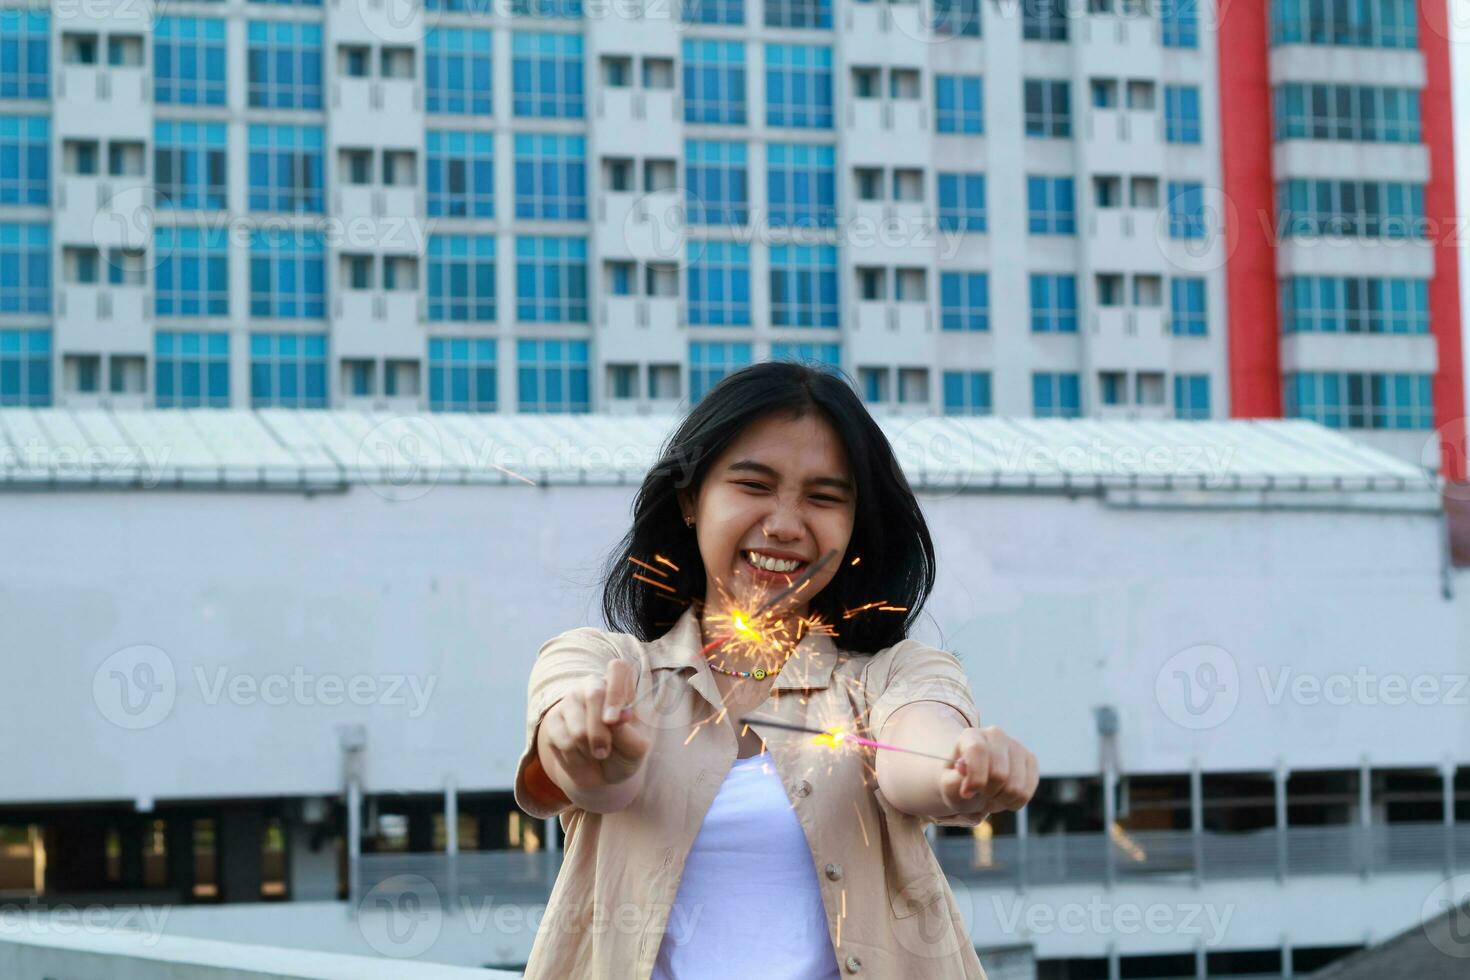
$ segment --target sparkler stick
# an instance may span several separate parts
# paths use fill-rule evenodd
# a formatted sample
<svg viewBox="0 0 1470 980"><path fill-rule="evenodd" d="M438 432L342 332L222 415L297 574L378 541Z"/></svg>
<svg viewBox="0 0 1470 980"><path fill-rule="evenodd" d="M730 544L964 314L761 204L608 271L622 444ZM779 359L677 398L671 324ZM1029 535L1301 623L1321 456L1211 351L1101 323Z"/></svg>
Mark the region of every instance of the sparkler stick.
<svg viewBox="0 0 1470 980"><path fill-rule="evenodd" d="M839 741L848 741L867 746L922 756L944 762L951 767L955 760L929 752L889 744L843 732L816 728L755 716L744 716L740 720L743 726L754 722L776 728L828 737L833 745Z"/></svg>

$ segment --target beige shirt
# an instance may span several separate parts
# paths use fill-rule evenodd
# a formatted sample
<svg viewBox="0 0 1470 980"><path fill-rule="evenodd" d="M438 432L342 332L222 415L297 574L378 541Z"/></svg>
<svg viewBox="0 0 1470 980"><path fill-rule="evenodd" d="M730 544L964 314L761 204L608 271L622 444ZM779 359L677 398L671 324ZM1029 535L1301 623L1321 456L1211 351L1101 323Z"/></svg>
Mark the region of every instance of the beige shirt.
<svg viewBox="0 0 1470 980"><path fill-rule="evenodd" d="M525 743L514 783L515 802L534 817L561 816L566 851L528 962L525 980L648 979L667 928L673 942L686 933L671 912L687 854L738 751L735 731L720 716L722 702L701 647L700 621L691 607L665 635L647 644L629 635L587 627L569 630L543 644L531 671ZM855 746L827 747L802 734L755 723L798 816L814 861L836 961L844 976L938 980L986 980L958 906L923 831L929 820L895 810L877 787L872 752ZM913 701L932 700L952 705L975 727L979 721L963 669L954 654L908 639L872 655L841 651L829 635L808 633L776 678L769 700L755 713L791 723L843 729L877 739L893 711ZM602 677L611 658L627 659L638 669L639 710L653 734L642 791L628 807L613 814L597 814L566 804L549 806L529 796L524 774L536 751L536 731L545 712L590 675ZM749 919L728 924L760 942L761 920L781 910L752 907ZM982 818L970 815L941 822L974 827Z"/></svg>

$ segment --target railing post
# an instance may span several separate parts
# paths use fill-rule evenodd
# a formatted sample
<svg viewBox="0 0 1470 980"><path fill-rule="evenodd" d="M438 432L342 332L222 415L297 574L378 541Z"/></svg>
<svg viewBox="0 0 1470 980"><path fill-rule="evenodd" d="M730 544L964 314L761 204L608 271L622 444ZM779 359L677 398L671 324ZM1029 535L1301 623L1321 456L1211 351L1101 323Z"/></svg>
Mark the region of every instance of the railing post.
<svg viewBox="0 0 1470 980"><path fill-rule="evenodd" d="M1277 856L1277 882L1284 882L1287 876L1288 862L1287 835L1287 806L1286 787L1288 772L1283 761L1278 757L1274 780Z"/></svg>
<svg viewBox="0 0 1470 980"><path fill-rule="evenodd" d="M1359 779L1359 803L1360 815L1358 835L1360 843L1360 876L1365 880L1371 878L1373 859L1372 822L1372 794L1371 767L1367 753L1361 757Z"/></svg>
<svg viewBox="0 0 1470 980"><path fill-rule="evenodd" d="M357 914L357 904L360 898L361 814L362 807L361 788L354 778L348 785L347 793L348 847L348 911L350 916L355 918Z"/></svg>
<svg viewBox="0 0 1470 980"><path fill-rule="evenodd" d="M562 848L558 833L559 818L554 816L545 818L543 826L543 837L546 842L545 852L546 858L546 874L548 886L555 881L557 866L557 856Z"/></svg>
<svg viewBox="0 0 1470 980"><path fill-rule="evenodd" d="M1191 831L1194 871L1194 884L1197 889L1201 886L1203 873L1203 822L1202 777L1198 757L1193 757L1191 761L1190 786L1191 820Z"/></svg>
<svg viewBox="0 0 1470 980"><path fill-rule="evenodd" d="M1442 824L1444 833L1445 878L1454 877L1457 860L1455 845L1455 809L1454 782L1457 766L1451 758L1446 758L1441 768L1443 804Z"/></svg>
<svg viewBox="0 0 1470 980"><path fill-rule="evenodd" d="M1029 829L1028 805L1021 808L1017 812L1017 889L1019 893L1025 893L1028 878L1027 872Z"/></svg>
<svg viewBox="0 0 1470 980"><path fill-rule="evenodd" d="M1294 957L1289 935L1282 935L1281 954L1282 975L1285 980L1290 980L1294 975L1294 967L1293 963Z"/></svg>
<svg viewBox="0 0 1470 980"><path fill-rule="evenodd" d="M1202 942L1197 941L1194 950L1195 976L1196 980L1206 980L1207 975L1207 953L1205 947Z"/></svg>
<svg viewBox="0 0 1470 980"><path fill-rule="evenodd" d="M457 784L454 776L449 776L446 782L445 793L446 845L445 849L446 871L446 882L448 893L448 906L451 910L458 905L459 890L458 853L459 853Z"/></svg>
<svg viewBox="0 0 1470 980"><path fill-rule="evenodd" d="M1116 774L1110 760L1106 765L1103 773L1104 811L1104 822L1103 845L1105 849L1105 884L1108 889L1113 889L1115 882L1115 850L1113 840L1113 830L1116 820Z"/></svg>

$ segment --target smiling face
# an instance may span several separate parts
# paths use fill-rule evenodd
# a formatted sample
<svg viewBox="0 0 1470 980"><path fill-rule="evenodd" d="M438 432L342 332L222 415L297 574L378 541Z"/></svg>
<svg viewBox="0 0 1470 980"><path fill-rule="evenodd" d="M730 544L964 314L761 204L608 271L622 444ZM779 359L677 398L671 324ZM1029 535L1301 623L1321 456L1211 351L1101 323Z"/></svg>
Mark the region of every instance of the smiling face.
<svg viewBox="0 0 1470 980"><path fill-rule="evenodd" d="M767 596L792 582L812 561L833 549L836 557L821 568L800 592L801 600L787 605L787 616L806 615L810 601L837 575L853 531L857 491L844 448L834 428L818 412L796 419L774 414L751 424L713 461L694 497L681 493L680 505L686 518L692 516L707 577L705 600L710 607L719 602L722 590L738 602L758 589Z"/></svg>

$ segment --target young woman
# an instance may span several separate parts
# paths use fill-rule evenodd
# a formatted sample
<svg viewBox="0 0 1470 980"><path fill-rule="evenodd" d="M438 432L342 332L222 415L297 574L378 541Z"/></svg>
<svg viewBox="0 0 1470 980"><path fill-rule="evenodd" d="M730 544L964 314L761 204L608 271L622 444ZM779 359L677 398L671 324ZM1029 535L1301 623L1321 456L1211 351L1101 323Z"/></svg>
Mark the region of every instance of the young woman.
<svg viewBox="0 0 1470 980"><path fill-rule="evenodd" d="M515 778L515 800L534 817L561 816L565 854L529 959L526 980L601 978L644 980L825 980L854 977L984 980L966 925L923 831L928 822L974 827L992 812L1020 808L1034 795L1039 772L1033 754L994 726L981 728L964 671L954 655L906 637L934 583L934 550L922 513L882 432L844 379L823 370L780 362L751 365L719 382L683 419L635 498L632 526L606 567L603 606L610 629L574 628L544 643L530 673L526 745ZM706 646L731 634L731 613L773 596L829 551L836 553L798 590L755 623L760 640ZM848 733L939 756L944 760L822 739L746 717Z"/></svg>

